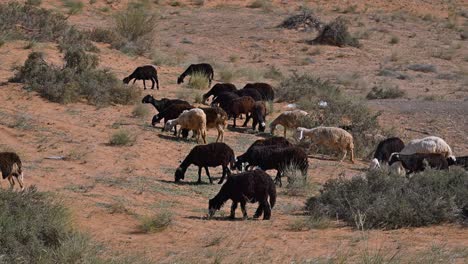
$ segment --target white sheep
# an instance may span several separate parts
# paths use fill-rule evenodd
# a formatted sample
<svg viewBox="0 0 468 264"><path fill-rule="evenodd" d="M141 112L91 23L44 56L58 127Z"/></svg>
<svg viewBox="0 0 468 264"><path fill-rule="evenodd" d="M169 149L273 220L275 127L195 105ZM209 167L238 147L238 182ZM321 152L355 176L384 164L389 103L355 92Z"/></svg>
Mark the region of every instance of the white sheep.
<svg viewBox="0 0 468 264"><path fill-rule="evenodd" d="M350 133L343 129L335 127L318 127L311 129L304 128L302 127L298 127L295 136L297 140L301 140L306 137L310 138L312 142L318 145L324 146L332 149L341 151L344 154L340 161L340 162L344 160L346 156L348 151L350 152L350 161L354 164L354 148L353 137Z"/></svg>
<svg viewBox="0 0 468 264"><path fill-rule="evenodd" d="M427 153L437 153L442 154L446 157L454 157L451 149L449 145L442 139L438 137L434 136L431 136L420 139L416 139L412 140L402 149L400 153L403 154Z"/></svg>
<svg viewBox="0 0 468 264"><path fill-rule="evenodd" d="M274 129L275 131L277 125L280 125L284 127L284 136L286 139L286 135L287 129L296 129L300 124L301 118L302 118L309 114L305 111L301 110L294 110L290 111L286 111L280 114L276 119L271 122L270 127L271 134L274 135Z"/></svg>
<svg viewBox="0 0 468 264"><path fill-rule="evenodd" d="M201 135L204 144L206 144L206 115L202 109L198 108L194 108L192 109L183 111L178 118L170 120L165 124L164 131L170 131L175 125L180 125L180 129L178 131L177 138L179 138L183 129L193 130L197 135L197 143L199 143Z"/></svg>

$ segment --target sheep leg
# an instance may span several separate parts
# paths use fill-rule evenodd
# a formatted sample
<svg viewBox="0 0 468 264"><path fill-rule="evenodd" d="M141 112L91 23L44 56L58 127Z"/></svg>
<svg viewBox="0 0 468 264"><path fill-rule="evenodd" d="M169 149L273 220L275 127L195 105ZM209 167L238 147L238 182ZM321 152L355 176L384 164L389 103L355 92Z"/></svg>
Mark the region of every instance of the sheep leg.
<svg viewBox="0 0 468 264"><path fill-rule="evenodd" d="M208 167L207 166L203 167L205 168L205 170L210 182L210 184L214 184L213 183L212 179L209 173Z"/></svg>
<svg viewBox="0 0 468 264"><path fill-rule="evenodd" d="M151 89L154 89L155 82L153 77L150 79L152 83L152 85Z"/></svg>
<svg viewBox="0 0 468 264"><path fill-rule="evenodd" d="M350 161L354 164L355 163L354 158L354 150L352 149L350 149Z"/></svg>
<svg viewBox="0 0 468 264"><path fill-rule="evenodd" d="M286 127L284 127L284 138L286 138L286 135L287 131Z"/></svg>
<svg viewBox="0 0 468 264"><path fill-rule="evenodd" d="M219 125L215 128L217 128L218 134L216 141L217 142L218 142L221 136L222 132L222 131Z"/></svg>
<svg viewBox="0 0 468 264"><path fill-rule="evenodd" d="M246 114L246 119L243 125L242 126L242 127L246 127L248 122L249 122L252 117L250 116L252 115Z"/></svg>
<svg viewBox="0 0 468 264"><path fill-rule="evenodd" d="M156 75L155 80L157 86L157 90L159 90L159 82L157 77Z"/></svg>
<svg viewBox="0 0 468 264"><path fill-rule="evenodd" d="M275 180L275 184L279 183L279 186L282 187L281 174L279 170L278 169L277 174Z"/></svg>
<svg viewBox="0 0 468 264"><path fill-rule="evenodd" d="M146 88L145 79L143 79L144 86L144 90L146 90Z"/></svg>
<svg viewBox="0 0 468 264"><path fill-rule="evenodd" d="M198 179L197 183L200 184L201 182L201 174L202 168L200 165L198 168Z"/></svg>
<svg viewBox="0 0 468 264"><path fill-rule="evenodd" d="M243 215L243 220L246 220L248 217L246 209L246 201L247 200L243 199L239 202L241 203L241 208Z"/></svg>
<svg viewBox="0 0 468 264"><path fill-rule="evenodd" d="M237 115L234 115L233 124L234 129L236 126L236 119Z"/></svg>
<svg viewBox="0 0 468 264"><path fill-rule="evenodd" d="M223 173L222 171L222 176L218 183L218 184L222 184L225 178L228 171L228 169L226 165L223 165L222 167Z"/></svg>
<svg viewBox="0 0 468 264"><path fill-rule="evenodd" d="M18 182L22 191L24 190L24 181L23 183L24 177L22 172L17 179Z"/></svg>
<svg viewBox="0 0 468 264"><path fill-rule="evenodd" d="M201 132L200 130L201 137L202 135L203 143L206 144L207 144L206 137L206 130L202 130Z"/></svg>
<svg viewBox="0 0 468 264"><path fill-rule="evenodd" d="M347 152L348 151L344 150L344 154L340 161L341 162L344 160L347 154Z"/></svg>
<svg viewBox="0 0 468 264"><path fill-rule="evenodd" d="M10 189L12 190L14 187L15 183L14 182L14 178L13 180L11 173L8 177L8 180L10 184Z"/></svg>
<svg viewBox="0 0 468 264"><path fill-rule="evenodd" d="M231 206L231 210L229 218L231 219L235 219L235 211L237 208L237 203L238 203L237 201L233 201Z"/></svg>
<svg viewBox="0 0 468 264"><path fill-rule="evenodd" d="M267 200L262 201L263 204L264 214L263 220L269 220L271 216L271 209L270 205Z"/></svg>
<svg viewBox="0 0 468 264"><path fill-rule="evenodd" d="M263 213L264 209L264 204L263 202L259 202L259 205L253 217L255 219L259 218Z"/></svg>

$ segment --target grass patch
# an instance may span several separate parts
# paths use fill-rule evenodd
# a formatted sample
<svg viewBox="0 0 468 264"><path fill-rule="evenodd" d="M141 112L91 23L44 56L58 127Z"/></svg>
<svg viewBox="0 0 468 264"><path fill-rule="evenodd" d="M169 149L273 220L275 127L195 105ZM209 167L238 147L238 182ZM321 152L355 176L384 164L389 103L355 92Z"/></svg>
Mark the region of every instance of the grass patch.
<svg viewBox="0 0 468 264"><path fill-rule="evenodd" d="M173 213L168 210L164 209L150 217L142 217L140 220L140 224L139 228L141 232L146 233L151 233L160 232L164 230L170 226L172 224L173 220Z"/></svg>
<svg viewBox="0 0 468 264"><path fill-rule="evenodd" d="M176 49L174 54L171 54L165 53L159 50L159 51L154 50L150 58L153 60L153 64L157 65L176 66L182 64L185 59L187 55L188 54L184 51L179 49Z"/></svg>
<svg viewBox="0 0 468 264"><path fill-rule="evenodd" d="M405 94L406 93L397 86L392 86L394 87L383 88L373 87L371 91L366 95L366 98L370 100L377 99L391 99L400 98L404 96Z"/></svg>
<svg viewBox="0 0 468 264"><path fill-rule="evenodd" d="M37 92L41 96L50 101L64 104L76 102L82 99L87 99L88 103L99 106L106 106L112 104L130 104L140 97L140 92L135 89L129 89L109 71L97 69L98 61L97 56L89 54L80 48L76 49L69 48L65 54L65 67L60 68L46 63L42 53L34 52L30 53L23 66L20 67L14 77L9 80L12 82L24 83L24 89Z"/></svg>
<svg viewBox="0 0 468 264"><path fill-rule="evenodd" d="M379 228L388 229L393 229L405 227L417 227L450 222L456 222L468 217L467 213L468 207L468 172L458 168L453 168L449 171L426 170L422 173L416 174L409 179L396 175L390 174L385 170L368 171L364 176L356 176L350 179L342 178L329 180L324 186L319 195L311 198L307 201L307 209L311 215L319 216L337 217L349 225L361 229Z"/></svg>
<svg viewBox="0 0 468 264"><path fill-rule="evenodd" d="M265 10L270 10L272 8L272 4L271 0L254 0L254 1L247 6L247 7L256 9L257 8L261 8Z"/></svg>
<svg viewBox="0 0 468 264"><path fill-rule="evenodd" d="M109 141L109 144L112 146L130 146L134 144L136 140L136 137L126 130L118 130L117 132L113 133Z"/></svg>
<svg viewBox="0 0 468 264"><path fill-rule="evenodd" d="M274 66L269 66L268 68L263 75L265 78L274 80L279 81L283 79L284 78L283 74L279 69Z"/></svg>
<svg viewBox="0 0 468 264"><path fill-rule="evenodd" d="M287 230L299 232L300 231L307 231L313 229L325 229L329 227L330 225L330 221L328 218L324 217L311 216L307 216L299 219L296 219L290 223L288 225Z"/></svg>
<svg viewBox="0 0 468 264"><path fill-rule="evenodd" d="M62 2L67 9L68 7L68 14L70 15L74 15L82 12L82 10L84 7L84 3L78 0L62 0Z"/></svg>
<svg viewBox="0 0 468 264"><path fill-rule="evenodd" d="M140 103L139 103L135 105L132 111L132 117L139 118L143 118L149 115L150 111L149 112L148 107Z"/></svg>
<svg viewBox="0 0 468 264"><path fill-rule="evenodd" d="M209 88L209 81L205 75L201 73L195 72L190 77L190 79L186 86L187 88L200 90L203 89Z"/></svg>
<svg viewBox="0 0 468 264"><path fill-rule="evenodd" d="M312 185L308 183L307 179L307 175L303 176L301 173L300 169L293 165L290 165L285 169L284 174L288 181L288 183L285 189L285 194L290 196L294 196L311 195L314 189Z"/></svg>

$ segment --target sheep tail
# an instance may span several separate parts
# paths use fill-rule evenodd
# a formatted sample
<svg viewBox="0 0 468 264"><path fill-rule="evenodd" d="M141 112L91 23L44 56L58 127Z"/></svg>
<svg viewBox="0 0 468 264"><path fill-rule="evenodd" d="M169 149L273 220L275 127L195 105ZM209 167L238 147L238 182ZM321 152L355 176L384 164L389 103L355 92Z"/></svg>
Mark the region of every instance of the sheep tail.
<svg viewBox="0 0 468 264"><path fill-rule="evenodd" d="M269 197L270 207L273 208L276 202L276 189L274 184L270 184L269 187L268 194L269 192Z"/></svg>

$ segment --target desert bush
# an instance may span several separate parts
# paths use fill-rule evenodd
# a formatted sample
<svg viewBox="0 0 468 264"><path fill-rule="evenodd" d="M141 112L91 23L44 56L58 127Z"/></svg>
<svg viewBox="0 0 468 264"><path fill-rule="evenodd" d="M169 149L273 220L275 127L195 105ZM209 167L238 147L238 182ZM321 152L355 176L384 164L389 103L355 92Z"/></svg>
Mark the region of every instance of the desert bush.
<svg viewBox="0 0 468 264"><path fill-rule="evenodd" d="M87 32L87 33L89 37L92 41L105 43L115 45L122 45L121 42L124 41L122 37L114 31L109 29L99 28L95 28L91 30Z"/></svg>
<svg viewBox="0 0 468 264"><path fill-rule="evenodd" d="M250 4L247 6L250 8L255 8L270 9L272 6L271 0L255 0Z"/></svg>
<svg viewBox="0 0 468 264"><path fill-rule="evenodd" d="M284 78L283 74L279 69L274 66L271 66L265 71L264 76L265 78L275 80L280 80Z"/></svg>
<svg viewBox="0 0 468 264"><path fill-rule="evenodd" d="M307 8L301 8L300 12L298 14L292 15L285 19L279 26L280 27L289 29L293 29L297 30L302 31L321 30L323 24L315 14L313 14L312 10L311 10Z"/></svg>
<svg viewBox="0 0 468 264"><path fill-rule="evenodd" d="M333 21L325 25L317 37L313 40L309 41L310 44L317 44L330 45L342 47L345 46L360 47L359 41L351 35L348 31L347 21L340 17L338 17Z"/></svg>
<svg viewBox="0 0 468 264"><path fill-rule="evenodd" d="M327 81L324 81L307 74L299 75L295 73L281 82L276 91L279 102L286 102L297 103L300 109L305 110L312 114L302 120L302 126L310 128L318 126L340 126L344 124L351 124L353 128L351 132L354 138L355 152L357 156L365 157L373 150L375 142L370 141L364 137L367 134L375 134L379 133L381 129L376 118L381 114L371 112L364 103L344 95L339 88ZM320 106L320 101L328 102L326 107Z"/></svg>
<svg viewBox="0 0 468 264"><path fill-rule="evenodd" d="M423 73L437 72L437 70L435 66L434 65L426 64L412 64L407 67L407 68L414 71L425 72Z"/></svg>
<svg viewBox="0 0 468 264"><path fill-rule="evenodd" d="M190 77L190 79L186 86L188 88L195 89L199 90L208 88L209 84L209 80L207 78L204 74L199 73L195 72L197 73L193 73Z"/></svg>
<svg viewBox="0 0 468 264"><path fill-rule="evenodd" d="M127 53L134 53L140 55L144 54L146 51L150 50L153 40L152 38L156 23L156 15L149 12L141 8L130 8L117 14L115 17L116 32L126 41L120 41L111 45L115 48Z"/></svg>
<svg viewBox="0 0 468 264"><path fill-rule="evenodd" d="M220 81L225 82L231 82L234 78L236 74L235 70L234 70L230 68L223 68L219 71L219 75Z"/></svg>
<svg viewBox="0 0 468 264"><path fill-rule="evenodd" d="M352 177L351 179L341 178L329 180L323 187L319 195L311 198L307 202L307 209L311 215L319 216L337 217L349 225L361 229L377 228L390 229L424 226L446 222L454 222L467 217L468 205L468 174L465 170L458 168L453 168L449 171L427 170L422 173L415 174L410 179L389 173L386 169L369 171L365 175Z"/></svg>
<svg viewBox="0 0 468 264"><path fill-rule="evenodd" d="M62 0L63 3L66 8L68 8L68 14L71 15L77 14L81 12L84 6L84 3L78 0Z"/></svg>
<svg viewBox="0 0 468 264"><path fill-rule="evenodd" d="M112 134L111 139L110 137L109 144L112 146L130 146L134 144L137 138L128 131L126 130L121 129L123 130L119 130Z"/></svg>
<svg viewBox="0 0 468 264"><path fill-rule="evenodd" d="M289 165L285 170L283 176L287 179L288 183L285 189L285 194L292 196L310 195L313 190L314 192L314 188L313 185L308 182L307 179L307 175L304 177L298 167L294 165Z"/></svg>
<svg viewBox="0 0 468 264"><path fill-rule="evenodd" d="M88 103L99 106L106 106L114 103L121 104L128 104L133 103L140 94L138 90L126 87L110 71L97 69L97 57L89 54L80 49L70 49L65 54L65 66L61 68L48 64L44 59L42 53L34 52L30 53L23 66L20 67L15 75L10 81L24 83L24 89L37 92L41 96L53 102L61 103L65 104L75 102L81 99L87 99Z"/></svg>
<svg viewBox="0 0 468 264"><path fill-rule="evenodd" d="M22 4L15 2L0 4L0 31L3 35L13 39L34 40L40 42L44 42L48 41L55 42L59 42L61 48L71 45L85 47L89 50L96 49L89 41L83 33L68 24L64 15L44 8L40 8L29 4Z"/></svg>
<svg viewBox="0 0 468 264"><path fill-rule="evenodd" d="M0 249L1 263L37 263L40 259L42 263L96 263L97 259L97 247L91 243L87 237L72 231L70 223L70 218L68 212L59 201L47 193L39 192L34 186L28 188L22 193L9 191L0 189L0 243L2 246Z"/></svg>
<svg viewBox="0 0 468 264"><path fill-rule="evenodd" d="M171 225L173 220L173 216L172 212L169 211L164 209L154 215L150 217L142 217L140 221L140 230L145 233L150 233L159 232L164 230Z"/></svg>
<svg viewBox="0 0 468 264"><path fill-rule="evenodd" d="M300 231L305 231L313 229L324 229L330 226L330 220L326 217L319 217L315 215L311 216L308 215L302 218L296 219L292 222L288 224L287 230L299 232Z"/></svg>
<svg viewBox="0 0 468 264"><path fill-rule="evenodd" d="M392 86L394 87L383 88L373 87L371 91L367 94L366 98L370 100L377 99L393 99L403 97L406 93L397 86Z"/></svg>
<svg viewBox="0 0 468 264"><path fill-rule="evenodd" d="M140 103L137 103L133 109L132 112L132 116L138 118L142 118L148 116L149 112L148 108L144 105Z"/></svg>

